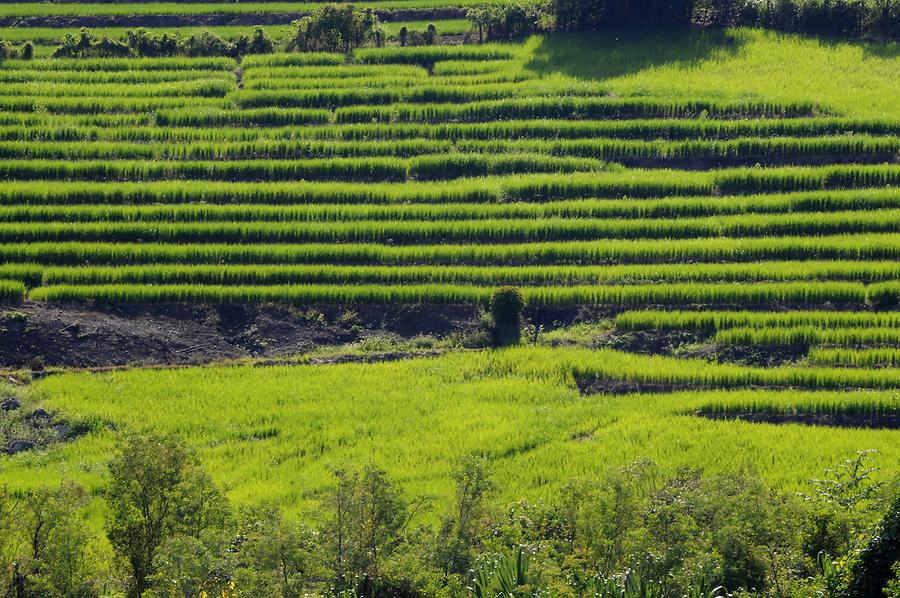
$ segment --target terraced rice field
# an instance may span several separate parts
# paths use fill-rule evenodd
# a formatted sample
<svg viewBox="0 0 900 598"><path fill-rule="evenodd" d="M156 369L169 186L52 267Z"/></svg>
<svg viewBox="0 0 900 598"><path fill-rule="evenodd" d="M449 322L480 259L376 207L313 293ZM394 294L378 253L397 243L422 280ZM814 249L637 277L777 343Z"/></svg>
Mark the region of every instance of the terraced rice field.
<svg viewBox="0 0 900 598"><path fill-rule="evenodd" d="M900 220L899 121L891 117L859 117L823 102L751 98L700 98L624 95L606 82L537 71L525 45L363 49L350 57L328 54L269 55L242 60L192 58L6 61L0 71L0 251L4 293L42 300L352 302L481 303L498 284L521 285L532 305L608 304L633 307L710 305L745 308L834 304L853 309L896 306Z"/></svg>

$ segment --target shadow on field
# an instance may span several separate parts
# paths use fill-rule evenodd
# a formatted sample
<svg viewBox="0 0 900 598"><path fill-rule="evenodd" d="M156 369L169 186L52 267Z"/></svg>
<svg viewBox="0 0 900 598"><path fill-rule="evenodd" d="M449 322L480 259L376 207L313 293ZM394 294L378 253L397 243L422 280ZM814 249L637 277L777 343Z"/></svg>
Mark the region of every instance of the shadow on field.
<svg viewBox="0 0 900 598"><path fill-rule="evenodd" d="M706 60L733 55L738 52L744 40L730 32L717 30L689 30L654 29L650 30L621 30L584 34L547 35L535 50L532 58L526 67L541 74L560 73L582 79L602 80L635 73L656 66L691 66Z"/></svg>

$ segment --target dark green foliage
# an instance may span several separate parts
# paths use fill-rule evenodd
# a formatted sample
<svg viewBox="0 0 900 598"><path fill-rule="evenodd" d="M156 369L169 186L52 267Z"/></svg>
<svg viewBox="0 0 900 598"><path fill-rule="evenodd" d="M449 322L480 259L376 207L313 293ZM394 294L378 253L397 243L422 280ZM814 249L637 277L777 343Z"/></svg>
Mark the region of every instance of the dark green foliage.
<svg viewBox="0 0 900 598"><path fill-rule="evenodd" d="M478 542L478 536L485 523L485 501L494 486L489 476L487 459L471 455L461 459L452 472L456 487L452 512L445 517L438 535L435 548L436 563L443 570L445 580L451 575L464 575L470 571L474 560L474 550Z"/></svg>
<svg viewBox="0 0 900 598"><path fill-rule="evenodd" d="M523 597L532 594L529 587L529 557L520 546L512 555L503 554L493 559L484 559L474 571L474 577L470 589L475 598L494 598L498 596L511 597Z"/></svg>
<svg viewBox="0 0 900 598"><path fill-rule="evenodd" d="M126 34L126 40L128 45L136 56L155 57L173 56L178 54L179 48L178 39L168 33L154 34L143 28L139 28L134 30L129 30Z"/></svg>
<svg viewBox="0 0 900 598"><path fill-rule="evenodd" d="M548 3L544 0L529 0L525 2L510 1L486 4L469 8L466 14L478 32L480 42L487 41L519 39L546 30L549 25Z"/></svg>
<svg viewBox="0 0 900 598"><path fill-rule="evenodd" d="M492 294L489 307L493 322L493 346L502 346L516 344L520 341L521 333L521 315L525 305L525 300L520 290L514 287L501 287Z"/></svg>
<svg viewBox="0 0 900 598"><path fill-rule="evenodd" d="M194 456L190 454L178 443L170 439L130 437L109 465L110 481L105 494L109 509L106 527L109 539L116 553L123 559L129 579L129 593L134 596L141 596L150 586L151 579L158 569L157 551L166 543L179 535L200 540L206 531L222 524L225 515L222 497L209 478L200 468Z"/></svg>
<svg viewBox="0 0 900 598"><path fill-rule="evenodd" d="M402 532L410 520L407 504L398 485L388 477L387 472L369 464L361 472L335 471L336 483L326 503L330 511L330 517L325 529L327 559L334 571L336 586L341 589L353 590L360 596L383 595L383 589L393 583L385 574L384 570L386 562L402 540Z"/></svg>
<svg viewBox="0 0 900 598"><path fill-rule="evenodd" d="M292 23L293 32L286 48L290 51L315 52L341 52L348 54L357 48L369 45L382 45L384 36L378 18L371 9L359 10L350 5L342 7L327 5L316 10L310 15Z"/></svg>
<svg viewBox="0 0 900 598"><path fill-rule="evenodd" d="M900 559L900 496L896 496L892 502L868 543L856 556L850 566L850 583L846 593L849 598L865 598L883 595L883 591L895 576L896 572L893 568Z"/></svg>

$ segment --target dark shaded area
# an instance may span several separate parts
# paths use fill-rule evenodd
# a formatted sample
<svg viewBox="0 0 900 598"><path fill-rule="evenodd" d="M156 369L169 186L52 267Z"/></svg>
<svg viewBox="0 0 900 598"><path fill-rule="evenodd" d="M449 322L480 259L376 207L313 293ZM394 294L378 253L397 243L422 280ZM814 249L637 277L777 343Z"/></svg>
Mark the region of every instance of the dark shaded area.
<svg viewBox="0 0 900 598"><path fill-rule="evenodd" d="M737 412L707 412L699 411L694 415L712 420L741 421L752 423L783 424L797 424L846 428L889 429L893 430L900 429L900 413L883 414L851 413L781 413Z"/></svg>
<svg viewBox="0 0 900 598"><path fill-rule="evenodd" d="M591 80L603 80L639 72L655 66L692 66L706 60L738 53L742 44L740 37L723 30L709 30L660 28L645 30L611 30L600 33L590 33L546 36L536 50L532 59L525 67L543 74L561 73L574 77Z"/></svg>
<svg viewBox="0 0 900 598"><path fill-rule="evenodd" d="M465 329L477 320L478 307L472 306L307 306L300 308L265 305L192 306L179 304L102 306L26 302L0 311L0 368L87 367L126 365L198 364L245 357L274 357L301 354L322 347L340 345L364 339L374 334L389 332L409 339L421 334L443 336Z"/></svg>

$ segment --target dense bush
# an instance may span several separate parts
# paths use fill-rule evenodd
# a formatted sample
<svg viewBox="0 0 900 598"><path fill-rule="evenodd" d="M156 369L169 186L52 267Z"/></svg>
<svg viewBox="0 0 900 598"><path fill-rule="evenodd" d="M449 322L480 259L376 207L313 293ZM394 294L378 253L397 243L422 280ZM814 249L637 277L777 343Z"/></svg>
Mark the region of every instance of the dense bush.
<svg viewBox="0 0 900 598"><path fill-rule="evenodd" d="M384 37L378 18L371 9L359 10L350 5L340 6L327 5L315 10L312 14L292 23L293 30L287 46L287 51L317 52L321 51L350 53L353 49L369 45L382 46Z"/></svg>
<svg viewBox="0 0 900 598"><path fill-rule="evenodd" d="M237 511L191 453L172 439L132 437L124 441L109 465L109 480L104 491L107 544L86 524L90 495L73 483L16 496L0 487L0 593L17 597L127 595L153 597L192 595L300 596L305 595L402 596L725 596L711 587L724 586L737 595L784 596L839 595L849 582L855 595L879 596L881 588L895 589L896 501L862 552L855 548L878 506L896 490L871 481L866 451L811 483L811 495L773 494L751 473L708 476L690 468L664 473L653 462L641 461L609 472L596 481L572 480L555 503L520 501L498 510L488 458L464 455L452 470L453 496L438 528L413 523L430 502L408 496L384 470L370 464L358 470L335 470L331 487L321 493L317 530L282 516L279 506L264 504ZM854 579L870 571L861 595Z"/></svg>
<svg viewBox="0 0 900 598"><path fill-rule="evenodd" d="M829 36L856 37L862 36L895 38L900 37L900 0L881 0L877 2L862 0L774 0L767 2L752 0L530 0L526 2L508 1L477 6L469 9L468 16L477 30L480 40L511 39L543 31L597 31L608 27L687 26L739 26L762 27L786 31Z"/></svg>
<svg viewBox="0 0 900 598"><path fill-rule="evenodd" d="M467 12L467 18L471 21L478 32L479 41L519 39L535 33L549 30L552 25L550 18L549 6L545 0L529 0L525 1L511 1L481 5L470 8Z"/></svg>
<svg viewBox="0 0 900 598"><path fill-rule="evenodd" d="M83 28L78 36L67 34L63 42L53 53L54 58L103 58L126 57L169 57L173 56L206 57L224 56L233 58L249 54L262 54L274 52L274 44L266 35L262 27L256 27L252 36L241 35L234 42L224 39L209 31L194 34L184 39L166 32L155 34L144 28L128 30L121 41L114 40L104 37L98 42L88 28ZM22 47L22 58L26 53L26 48Z"/></svg>

